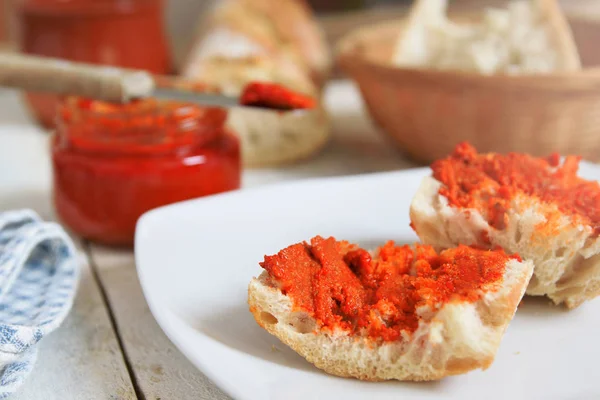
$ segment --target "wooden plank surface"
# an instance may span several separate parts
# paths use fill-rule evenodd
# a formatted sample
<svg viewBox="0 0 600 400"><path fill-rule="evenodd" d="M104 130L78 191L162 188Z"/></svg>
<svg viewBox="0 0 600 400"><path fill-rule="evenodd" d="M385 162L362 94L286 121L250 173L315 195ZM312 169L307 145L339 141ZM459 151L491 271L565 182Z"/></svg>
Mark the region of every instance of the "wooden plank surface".
<svg viewBox="0 0 600 400"><path fill-rule="evenodd" d="M87 261L87 256L82 252L82 269L80 285L73 309L60 328L41 341L36 366L20 391L12 398L18 400L103 400L107 399L120 400L137 399L105 304ZM48 148L48 135L33 127L16 93L12 91L0 90L0 172L0 211L21 208L31 208L47 220L54 220L50 199L50 170ZM81 242L75 241L81 251Z"/></svg>
<svg viewBox="0 0 600 400"><path fill-rule="evenodd" d="M80 253L83 262L79 292L72 310L60 328L41 341L36 365L32 373L20 391L10 398L16 400L82 400L133 400L137 398L131 381L103 300L88 264L86 254Z"/></svg>
<svg viewBox="0 0 600 400"><path fill-rule="evenodd" d="M129 251L120 251L93 245L91 261L98 272L101 283L104 287L116 321L117 330L122 341L126 355L132 368L136 385L146 399L184 399L223 400L228 398L184 357L167 338L155 321L148 308L143 296L136 273L133 253Z"/></svg>

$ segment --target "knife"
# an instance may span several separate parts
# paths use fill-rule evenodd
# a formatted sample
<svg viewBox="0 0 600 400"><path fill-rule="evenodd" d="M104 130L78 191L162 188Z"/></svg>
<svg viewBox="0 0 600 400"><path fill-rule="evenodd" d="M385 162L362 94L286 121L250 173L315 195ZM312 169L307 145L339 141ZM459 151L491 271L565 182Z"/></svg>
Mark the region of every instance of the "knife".
<svg viewBox="0 0 600 400"><path fill-rule="evenodd" d="M0 86L38 92L77 96L102 101L121 104L144 98L152 97L160 100L192 103L204 106L229 108L234 107L246 107L286 111L313 108L316 101L312 98L275 84L255 82L248 84L239 97L226 96L220 93L218 88L197 82L171 77L154 75L146 71L74 62L61 59L8 53L0 55Z"/></svg>

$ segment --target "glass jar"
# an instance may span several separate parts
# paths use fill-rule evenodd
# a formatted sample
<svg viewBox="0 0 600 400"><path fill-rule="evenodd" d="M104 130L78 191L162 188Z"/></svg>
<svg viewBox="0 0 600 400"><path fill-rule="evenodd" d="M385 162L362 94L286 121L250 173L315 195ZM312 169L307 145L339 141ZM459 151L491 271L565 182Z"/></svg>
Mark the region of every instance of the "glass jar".
<svg viewBox="0 0 600 400"><path fill-rule="evenodd" d="M163 26L163 0L19 0L16 12L19 30L19 46L24 53L50 57L56 57L74 61L148 70L153 73L166 74L171 72L171 62ZM33 93L27 93L26 98L35 117L46 127L53 127L59 100L57 96Z"/></svg>
<svg viewBox="0 0 600 400"><path fill-rule="evenodd" d="M54 204L58 215L62 222L82 237L105 244L132 246L136 222L143 213L159 206L239 188L241 179L239 143L237 137L225 129L226 110L146 100L119 106L93 101L71 98L60 107L56 132L52 139L53 185Z"/></svg>

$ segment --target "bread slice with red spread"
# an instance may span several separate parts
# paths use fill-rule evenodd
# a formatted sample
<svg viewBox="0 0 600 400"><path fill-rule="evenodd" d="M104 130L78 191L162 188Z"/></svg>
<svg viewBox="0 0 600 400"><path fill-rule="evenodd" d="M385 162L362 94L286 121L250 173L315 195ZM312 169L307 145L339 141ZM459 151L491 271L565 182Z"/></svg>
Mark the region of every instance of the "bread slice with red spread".
<svg viewBox="0 0 600 400"><path fill-rule="evenodd" d="M464 143L457 146L453 154L432 164L432 176L425 178L411 204L410 214L413 228L423 242L441 248L462 244L491 247L499 246L510 252L515 252L525 259L533 261L535 269L527 290L528 295L546 295L556 303L572 308L600 294L600 185L594 181L587 181L577 176L579 157L568 156L562 162L557 153L547 158L537 158L523 154L478 154L471 145Z"/></svg>
<svg viewBox="0 0 600 400"><path fill-rule="evenodd" d="M485 250L462 246L437 253L430 245L400 246L390 242L372 253L351 244L331 238L314 237L310 242L292 245L271 256L266 256L261 265L265 271L250 282L248 290L249 307L258 324L317 367L333 375L371 381L392 380L428 381L489 367L493 361L504 333L514 315L532 273L533 265L501 250Z"/></svg>

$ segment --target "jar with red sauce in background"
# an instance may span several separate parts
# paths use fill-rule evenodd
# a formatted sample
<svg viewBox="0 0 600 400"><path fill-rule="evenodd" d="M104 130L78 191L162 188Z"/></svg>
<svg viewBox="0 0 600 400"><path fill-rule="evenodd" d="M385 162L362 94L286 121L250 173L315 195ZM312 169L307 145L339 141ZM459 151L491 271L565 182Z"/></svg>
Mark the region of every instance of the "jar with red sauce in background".
<svg viewBox="0 0 600 400"><path fill-rule="evenodd" d="M147 70L152 73L167 74L171 72L171 62L164 29L162 0L15 0L18 2L15 10L18 28L18 40L21 51L27 54L67 59L73 61ZM26 99L31 110L37 119L47 128L53 128L59 101L58 96L28 92Z"/></svg>
<svg viewBox="0 0 600 400"><path fill-rule="evenodd" d="M59 218L65 225L84 238L110 245L132 246L136 222L143 213L154 208L176 202L240 188L241 173L239 144L237 137L225 128L227 110L172 103L162 103L151 99L120 105L70 98L60 107L56 131L52 139L53 185L54 204Z"/></svg>

